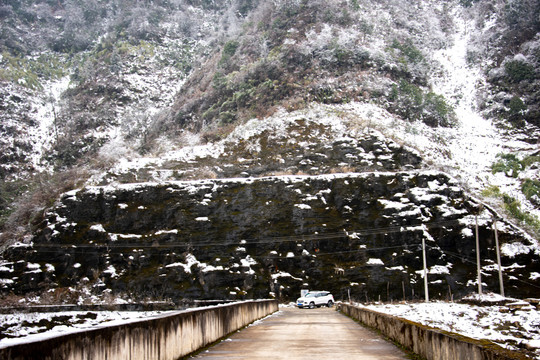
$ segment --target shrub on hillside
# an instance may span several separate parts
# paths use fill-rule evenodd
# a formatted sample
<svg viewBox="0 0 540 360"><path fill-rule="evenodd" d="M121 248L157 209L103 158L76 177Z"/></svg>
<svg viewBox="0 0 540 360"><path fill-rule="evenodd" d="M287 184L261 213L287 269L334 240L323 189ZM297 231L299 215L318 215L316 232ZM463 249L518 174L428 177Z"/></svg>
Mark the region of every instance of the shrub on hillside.
<svg viewBox="0 0 540 360"><path fill-rule="evenodd" d="M510 82L516 83L520 82L524 80L533 80L535 76L535 70L532 65L520 60L513 60L505 63L505 71L508 78Z"/></svg>
<svg viewBox="0 0 540 360"><path fill-rule="evenodd" d="M232 40L226 43L223 48L222 55L222 56L219 63L220 66L225 66L235 54L239 46L240 45L238 41Z"/></svg>
<svg viewBox="0 0 540 360"><path fill-rule="evenodd" d="M402 55L407 58L410 62L414 63L418 63L424 60L423 54L414 45L410 39L405 41L401 42L396 39L394 39L391 46L394 50L395 49L399 50Z"/></svg>
<svg viewBox="0 0 540 360"><path fill-rule="evenodd" d="M498 161L492 164L491 168L493 174L500 172L504 172L506 176L511 177L517 178L520 172L540 162L540 156L536 155L528 156L520 160L516 154L508 153L509 154L502 153L497 154Z"/></svg>
<svg viewBox="0 0 540 360"><path fill-rule="evenodd" d="M448 127L453 125L455 121L455 114L452 106L448 104L443 96L430 92L426 93L418 86L411 83L406 80L401 80L399 85L394 84L388 99L391 101L390 110L410 121L414 121L419 120L432 127Z"/></svg>
<svg viewBox="0 0 540 360"><path fill-rule="evenodd" d="M538 180L529 179L525 179L523 183L521 188L523 193L526 197L527 199L532 201L533 198L536 202L540 201L540 181ZM540 202L536 204L540 206Z"/></svg>
<svg viewBox="0 0 540 360"><path fill-rule="evenodd" d="M2 238L0 238L0 244L10 241L16 241L33 230L35 226L43 221L46 210L51 207L61 194L78 187L90 176L84 168L72 168L65 171L52 174L44 173L38 173L32 179L15 183L11 185L19 187L13 190L15 195L11 201L12 207L8 214L3 214L6 218L1 226L3 227Z"/></svg>
<svg viewBox="0 0 540 360"><path fill-rule="evenodd" d="M505 154L501 153L496 155L500 160L493 164L491 168L493 175L500 172L504 172L506 176L516 178L521 170L523 170L523 166L515 154Z"/></svg>
<svg viewBox="0 0 540 360"><path fill-rule="evenodd" d="M507 194L502 194L503 201L505 208L514 218L523 223L529 226L537 232L540 231L540 220L536 217L523 210L522 209L521 204L518 200L511 196Z"/></svg>
<svg viewBox="0 0 540 360"><path fill-rule="evenodd" d="M521 98L517 96L513 96L510 100L508 106L510 114L511 115L516 115L522 113L527 110L527 106L524 103Z"/></svg>

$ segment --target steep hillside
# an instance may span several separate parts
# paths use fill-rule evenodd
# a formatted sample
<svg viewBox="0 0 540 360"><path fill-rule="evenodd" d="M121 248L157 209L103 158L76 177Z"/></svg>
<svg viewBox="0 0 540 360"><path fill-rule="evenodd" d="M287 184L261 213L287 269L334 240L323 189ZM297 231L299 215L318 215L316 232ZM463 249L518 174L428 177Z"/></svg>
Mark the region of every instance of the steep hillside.
<svg viewBox="0 0 540 360"><path fill-rule="evenodd" d="M2 152L10 161L2 162L2 178L24 176L28 171L54 168L61 169L75 164L88 154L92 155L106 142L117 137L119 132L136 147L145 144L139 144L150 119L170 104L189 71L201 61L220 30L220 26L211 26L223 19L219 13L226 5L217 7L179 2L138 2L136 6L126 0L81 2L67 0L58 2L19 1L2 6L3 16L2 70L0 78L7 87L2 87L3 105L5 109L2 132L4 140L24 138L17 143L6 142Z"/></svg>
<svg viewBox="0 0 540 360"><path fill-rule="evenodd" d="M31 288L83 295L84 301L106 293L124 297L206 297L265 296L270 292L287 299L302 286L323 287L339 292L354 285L359 292L384 295L388 284L396 283L392 298L400 297L399 281L420 293L418 266L406 268L417 257L396 258L385 250L385 242L409 247L423 239L434 242L428 265L446 267L433 283L439 296L468 293L473 287L471 218L484 202L481 229L487 257L493 259L491 217L505 217L501 238L506 250L504 268L526 270L507 275L515 296L527 296L538 286L537 240L540 233L539 62L539 0L463 1L301 1L211 0L128 1L23 0L1 4L0 71L0 237L4 250L1 272L5 294L12 292L23 297ZM330 260L301 256L285 246L297 246L299 236L319 238L326 233L340 240L329 245ZM274 250L287 276L270 272L267 260ZM366 254L344 255L371 247L379 251L371 264ZM136 262L125 254L148 252L149 261ZM81 258L64 250L69 244L88 253ZM172 253L162 242L174 247L188 243L195 247ZM234 194L220 194L221 186L243 195L231 204ZM211 200L203 207L193 202L201 193ZM254 242L241 257L234 249L243 248L241 241ZM210 258L204 245L223 242L226 248L216 245ZM280 277L288 278L280 289L271 284ZM203 264L220 271L208 278ZM117 251L124 238L134 247ZM323 204L305 203L301 193ZM362 207L343 207L345 198ZM85 284L79 290L72 290L80 278ZM162 205L174 202L174 210L166 211ZM214 261L231 257L227 266ZM132 278L143 273L144 284ZM398 276L387 268L401 267ZM493 271L493 264L486 263L485 272ZM284 206L271 208L272 199ZM365 193L348 188L353 183ZM344 274L338 285L331 281ZM456 264L446 260L457 255Z"/></svg>
<svg viewBox="0 0 540 360"><path fill-rule="evenodd" d="M146 141L149 123L169 106L190 71L204 60L206 54L219 44L225 28L235 28L244 15L235 11L242 2L216 4L205 1L130 2L121 0L80 2L70 0L50 1L29 0L2 3L0 10L2 34L0 38L0 82L0 118L0 226L7 227L10 232L20 234L27 212L40 213L58 196L58 190L36 202L36 188L63 189L86 179L89 170L107 168L121 150L124 154L147 150ZM110 142L117 144L114 156L98 155L99 148ZM70 169L68 179L60 173Z"/></svg>

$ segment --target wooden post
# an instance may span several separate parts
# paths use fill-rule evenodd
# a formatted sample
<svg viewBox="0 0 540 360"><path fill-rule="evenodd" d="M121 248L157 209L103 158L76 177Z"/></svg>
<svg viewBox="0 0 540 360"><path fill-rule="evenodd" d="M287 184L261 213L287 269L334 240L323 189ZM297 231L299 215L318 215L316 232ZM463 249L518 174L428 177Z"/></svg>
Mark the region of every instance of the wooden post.
<svg viewBox="0 0 540 360"><path fill-rule="evenodd" d="M427 267L426 254L425 237L423 237L422 240L423 261L424 284L425 294L425 302L429 302L428 284Z"/></svg>
<svg viewBox="0 0 540 360"><path fill-rule="evenodd" d="M478 213L475 217L476 225L475 223L476 241L476 245L477 265L477 272L478 290L478 294L482 296L482 285L481 274L480 253L479 237L478 222Z"/></svg>
<svg viewBox="0 0 540 360"><path fill-rule="evenodd" d="M501 296L505 297L504 290L503 279L501 262L500 255L500 251L498 238L497 225L496 226L497 219L494 219L493 222L494 232L495 236L496 250L498 267L499 275L500 288L500 292Z"/></svg>

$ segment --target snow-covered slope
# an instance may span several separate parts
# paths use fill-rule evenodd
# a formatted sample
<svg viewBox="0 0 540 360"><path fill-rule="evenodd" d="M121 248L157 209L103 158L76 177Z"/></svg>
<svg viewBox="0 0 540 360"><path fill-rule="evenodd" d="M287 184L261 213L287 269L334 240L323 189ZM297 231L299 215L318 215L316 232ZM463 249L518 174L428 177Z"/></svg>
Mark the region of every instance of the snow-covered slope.
<svg viewBox="0 0 540 360"><path fill-rule="evenodd" d="M540 209L529 203L521 191L521 179L509 177L502 173L492 173L492 167L500 153L518 152L524 156L535 153L536 149L526 142L512 139L468 106L457 112L459 122L452 128L432 128L419 121L414 123L403 123L397 116L374 104L362 102L353 102L343 105L333 105L313 104L302 110L289 112L282 109L272 116L261 120L253 119L238 127L222 141L203 144L195 134L184 133L187 142L193 143L178 150L166 151L155 157L135 157L121 161L106 173L96 175L90 180L90 184L102 184L135 180L139 178L125 175L146 172L139 180L148 181L190 179L207 176L214 177L223 177L223 170L242 160L247 161L244 169L248 175L253 161L261 156L261 138L266 138L270 144L310 149L323 142L329 143L334 140L360 138L372 133L380 138L404 145L424 160L425 166L444 171L460 181L461 185L477 196L482 197L482 191L490 186L498 186L503 191L521 200L527 212L540 217ZM306 128L314 132L304 137L299 133L296 137L292 128L299 121L303 121ZM289 166L271 167L260 175L299 170ZM285 155L274 149L275 159L258 159L285 164ZM347 162L334 164L333 171L347 171ZM539 176L538 171L532 169L520 176ZM366 169L377 163L376 157L366 161ZM454 86L452 79L446 79L445 86ZM312 169L311 173L321 173L326 169ZM207 172L195 171L204 168ZM327 129L321 132L318 127ZM241 175L239 171L232 176Z"/></svg>

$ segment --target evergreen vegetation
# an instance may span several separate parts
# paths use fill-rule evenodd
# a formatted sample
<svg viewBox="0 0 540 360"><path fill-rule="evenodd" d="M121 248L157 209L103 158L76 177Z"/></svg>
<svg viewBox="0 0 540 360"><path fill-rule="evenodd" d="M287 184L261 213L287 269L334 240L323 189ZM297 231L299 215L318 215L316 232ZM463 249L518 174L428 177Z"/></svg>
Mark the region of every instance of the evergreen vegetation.
<svg viewBox="0 0 540 360"><path fill-rule="evenodd" d="M496 155L500 160L493 164L491 168L493 173L504 172L506 176L517 178L520 172L527 168L540 162L540 156L534 155L527 156L522 159L519 158L518 154L510 153L507 154L501 153Z"/></svg>
<svg viewBox="0 0 540 360"><path fill-rule="evenodd" d="M446 127L452 126L455 120L455 116L453 108L448 104L443 96L430 92L425 93L419 86L412 84L405 80L401 80L399 85L393 85L392 90L388 99L392 102L391 110L410 121L420 120L430 126L435 127L441 126Z"/></svg>
<svg viewBox="0 0 540 360"><path fill-rule="evenodd" d="M514 83L518 83L524 80L533 80L535 77L535 72L534 67L530 64L518 60L514 60L505 63L505 68L507 76L510 82Z"/></svg>
<svg viewBox="0 0 540 360"><path fill-rule="evenodd" d="M534 197L536 198L536 203L540 202L540 181L538 180L529 179L525 179L522 185L522 190L525 196L530 200Z"/></svg>

